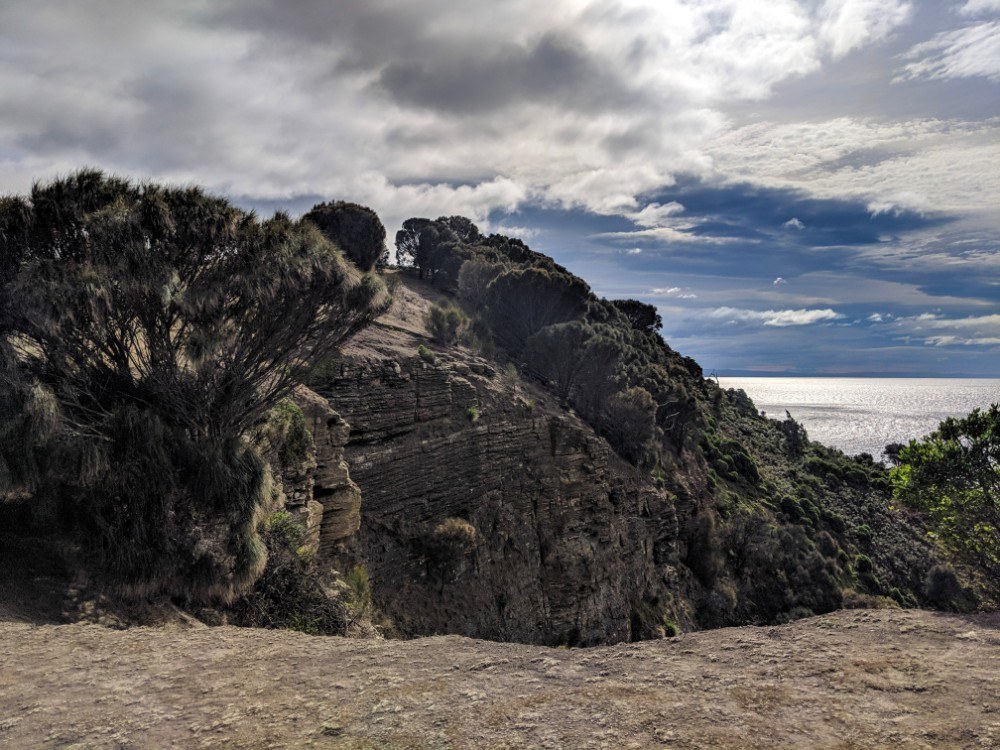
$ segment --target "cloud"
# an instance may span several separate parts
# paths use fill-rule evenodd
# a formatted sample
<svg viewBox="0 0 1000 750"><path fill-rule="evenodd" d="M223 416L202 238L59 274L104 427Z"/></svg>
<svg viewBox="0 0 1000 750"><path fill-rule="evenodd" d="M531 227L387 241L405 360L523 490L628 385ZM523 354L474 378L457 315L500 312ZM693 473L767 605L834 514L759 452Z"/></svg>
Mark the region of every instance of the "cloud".
<svg viewBox="0 0 1000 750"><path fill-rule="evenodd" d="M536 238L541 234L541 230L535 227L515 226L503 224L492 227L498 232L508 236L518 238L524 240L530 240Z"/></svg>
<svg viewBox="0 0 1000 750"><path fill-rule="evenodd" d="M783 285L787 285L788 282L782 277L778 276L780 277L776 277L772 283L775 286Z"/></svg>
<svg viewBox="0 0 1000 750"><path fill-rule="evenodd" d="M728 307L720 307L707 312L710 317L727 320L732 322L757 323L770 327L779 327L802 326L842 319L843 315L831 309L825 309L771 310L761 311Z"/></svg>
<svg viewBox="0 0 1000 750"><path fill-rule="evenodd" d="M972 16L987 13L996 12L1000 12L1000 0L967 0L963 6L959 11L962 15L968 15Z"/></svg>
<svg viewBox="0 0 1000 750"><path fill-rule="evenodd" d="M820 30L820 37L827 46L835 59L844 56L851 51L871 42L878 42L885 39L898 27L908 22L912 14L912 3L895 0L827 0L820 12L822 23Z"/></svg>
<svg viewBox="0 0 1000 750"><path fill-rule="evenodd" d="M896 77L897 81L916 78L947 79L977 76L1000 82L1000 21L973 24L960 29L939 33L930 40L912 47L903 58L911 60Z"/></svg>
<svg viewBox="0 0 1000 750"><path fill-rule="evenodd" d="M882 314L878 313L873 313L867 317L867 320L871 322L883 322L884 318Z"/></svg>
<svg viewBox="0 0 1000 750"><path fill-rule="evenodd" d="M797 218L793 217L787 221L782 224L782 227L789 228L795 228L793 229L801 230L805 228L805 224Z"/></svg>
<svg viewBox="0 0 1000 750"><path fill-rule="evenodd" d="M731 130L717 137L709 147L717 171L733 182L743 180L767 187L795 189L818 199L858 200L867 204L888 204L934 212L993 213L1000 204L1000 183L995 179L1000 170L1000 118L994 117L979 121L927 118L882 119L844 116L816 121L759 122ZM797 217L811 227L808 217L796 212Z"/></svg>
<svg viewBox="0 0 1000 750"><path fill-rule="evenodd" d="M924 344L937 347L994 347L1000 345L1000 314L993 314L958 317L949 317L937 312L926 312L918 315L901 318L895 321L897 335L921 339Z"/></svg>
<svg viewBox="0 0 1000 750"><path fill-rule="evenodd" d="M477 217L528 199L609 214L634 213L639 224L668 238L672 225L663 223L677 207L644 205L642 195L670 183L679 173L708 174L714 168L706 144L729 126L725 109L740 101L761 101L783 82L819 71L825 59L881 40L906 19L908 3L891 0L876 14L869 0L827 0L819 14L792 0L717 0L701 3L614 0L595 4L575 0L448 3L444 0L340 2L301 0L292 11L280 0L231 0L182 6L160 0L128 6L106 0L85 4L40 0L30 4L0 3L0 190L25 191L33 182L87 163L137 177L204 184L207 188L259 202L297 199L302 196L346 197L374 206L391 226L409 215L471 212Z"/></svg>

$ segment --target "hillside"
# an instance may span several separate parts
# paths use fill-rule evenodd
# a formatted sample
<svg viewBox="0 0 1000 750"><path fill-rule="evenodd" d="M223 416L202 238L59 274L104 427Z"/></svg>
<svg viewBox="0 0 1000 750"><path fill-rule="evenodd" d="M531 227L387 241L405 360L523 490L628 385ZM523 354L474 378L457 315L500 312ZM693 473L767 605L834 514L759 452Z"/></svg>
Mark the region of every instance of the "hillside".
<svg viewBox="0 0 1000 750"><path fill-rule="evenodd" d="M335 363L310 384L351 427L343 458L360 492L360 530L329 552L336 568L364 564L372 578L375 601L395 632L410 635L445 633L536 643L582 645L659 637L674 622L683 629L772 622L848 606L953 605L928 599L924 584L929 570L945 558L926 540L917 517L890 509L887 474L881 466L810 443L798 424L763 418L741 392L724 392L692 363L651 338L639 343L665 364L635 369L663 374L660 399L679 412L659 421L656 457L631 461L574 408L567 408L519 357L485 356L478 346L436 344L426 324L433 305L454 304L447 284L396 273L394 306L347 345ZM967 578L966 596L989 596L990 589Z"/></svg>
<svg viewBox="0 0 1000 750"><path fill-rule="evenodd" d="M331 634L456 635L544 645L593 646L733 625L776 624L847 607L931 607L965 613L996 606L995 559L932 533L931 514L895 505L890 473L869 456L849 457L811 441L795 420L766 419L742 391L726 390L671 346L657 308L639 301L600 299L583 279L515 238L484 234L467 218L409 219L395 237L401 268L388 269L384 227L373 210L341 201L317 206L299 221L280 213L263 220L201 190L136 184L87 169L0 204L0 607L28 617L125 625L184 619ZM991 537L993 527L971 516L973 538Z"/></svg>
<svg viewBox="0 0 1000 750"><path fill-rule="evenodd" d="M401 641L365 641L233 628L112 630L84 625L49 627L0 622L0 745L12 747L104 747L355 748L664 748L985 748L1000 743L1000 620L995 616L958 616L915 611L843 611L778 627L726 628L640 644L569 650L470 640L453 636Z"/></svg>

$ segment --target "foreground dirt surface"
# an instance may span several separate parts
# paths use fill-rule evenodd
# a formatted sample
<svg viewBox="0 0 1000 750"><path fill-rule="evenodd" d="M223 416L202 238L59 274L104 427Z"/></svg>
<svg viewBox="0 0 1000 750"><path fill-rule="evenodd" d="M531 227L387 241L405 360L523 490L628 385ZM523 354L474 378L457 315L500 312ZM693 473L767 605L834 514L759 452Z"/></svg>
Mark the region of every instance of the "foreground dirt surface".
<svg viewBox="0 0 1000 750"><path fill-rule="evenodd" d="M654 642L583 650L558 650L442 636L405 641L362 641L233 628L111 630L89 625L40 626L14 622L0 623L0 747L23 748L298 748L871 748L1000 747L1000 616L963 617L915 611L843 611L779 627L723 629Z"/></svg>

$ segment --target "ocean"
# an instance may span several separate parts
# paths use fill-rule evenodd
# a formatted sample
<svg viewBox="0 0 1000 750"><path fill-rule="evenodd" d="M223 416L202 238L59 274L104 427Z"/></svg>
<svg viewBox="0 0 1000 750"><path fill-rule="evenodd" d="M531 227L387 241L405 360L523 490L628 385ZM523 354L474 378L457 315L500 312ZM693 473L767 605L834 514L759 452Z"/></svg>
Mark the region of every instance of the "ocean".
<svg viewBox="0 0 1000 750"><path fill-rule="evenodd" d="M850 455L869 453L877 460L881 459L884 446L894 442L904 443L932 432L945 417L964 416L977 407L984 408L1000 400L1000 379L837 378L723 377L718 380L722 387L742 389L751 397L759 410L774 418L784 419L786 410L807 430L810 439L841 450Z"/></svg>

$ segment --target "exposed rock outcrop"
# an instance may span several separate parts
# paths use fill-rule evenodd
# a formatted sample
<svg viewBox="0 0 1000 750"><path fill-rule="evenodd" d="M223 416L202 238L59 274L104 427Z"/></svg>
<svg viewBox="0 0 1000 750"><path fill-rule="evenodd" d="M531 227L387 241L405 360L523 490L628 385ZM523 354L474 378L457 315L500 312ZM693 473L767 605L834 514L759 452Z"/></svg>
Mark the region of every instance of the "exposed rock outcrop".
<svg viewBox="0 0 1000 750"><path fill-rule="evenodd" d="M354 535L360 527L361 491L351 478L344 454L350 431L348 424L330 406L327 400L307 388L299 387L294 394L294 402L302 410L308 430L312 438L312 448L298 465L284 469L280 478L284 494L283 505L306 530L308 547L315 553L330 555L338 544Z"/></svg>
<svg viewBox="0 0 1000 750"><path fill-rule="evenodd" d="M650 635L664 612L679 615L669 593L680 590L676 557L677 520L670 496L618 456L579 419L559 409L541 392L526 393L512 378L499 375L491 364L470 355L459 360L439 354L433 363L420 358L354 357L346 361L343 375L319 390L352 427L344 453L353 479L361 489L363 506L361 531L351 553L368 567L378 605L405 634L444 632L539 643L590 643L620 641Z"/></svg>

